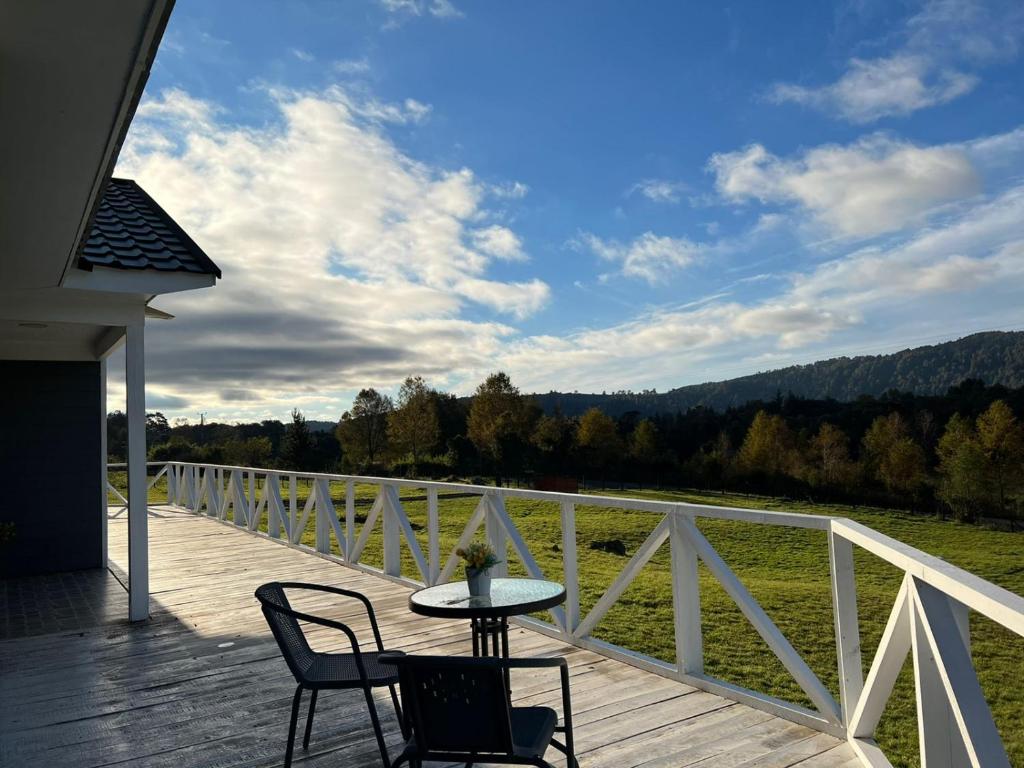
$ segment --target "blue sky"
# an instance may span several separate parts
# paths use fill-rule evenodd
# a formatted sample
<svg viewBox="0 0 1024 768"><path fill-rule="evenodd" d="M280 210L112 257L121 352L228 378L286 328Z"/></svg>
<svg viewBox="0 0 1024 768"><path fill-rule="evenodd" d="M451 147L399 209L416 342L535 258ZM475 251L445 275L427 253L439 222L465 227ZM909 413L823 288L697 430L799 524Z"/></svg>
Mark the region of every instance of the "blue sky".
<svg viewBox="0 0 1024 768"><path fill-rule="evenodd" d="M1024 266L1024 10L1019 3L889 2L713 5L666 2L469 3L464 0L372 0L338 3L206 3L178 0L117 172L138 179L224 268L218 288L157 300L179 319L149 326L150 406L191 419L200 411L229 420L284 416L293 405L315 417L336 419L362 385L392 389L408 374L423 374L435 385L467 394L488 371L505 368L526 391L668 388L843 354L883 352L991 328L1019 328Z"/></svg>

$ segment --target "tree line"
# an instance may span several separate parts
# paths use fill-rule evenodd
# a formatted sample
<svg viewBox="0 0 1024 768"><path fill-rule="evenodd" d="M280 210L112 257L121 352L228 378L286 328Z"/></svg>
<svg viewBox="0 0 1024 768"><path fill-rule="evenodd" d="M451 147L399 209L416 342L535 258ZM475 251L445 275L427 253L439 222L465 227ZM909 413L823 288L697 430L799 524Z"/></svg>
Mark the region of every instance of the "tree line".
<svg viewBox="0 0 1024 768"><path fill-rule="evenodd" d="M468 399L434 389L421 377L408 377L394 398L369 387L360 391L333 431L312 429L297 409L287 425L275 420L249 424L169 424L159 412L147 417L150 459L193 461L300 470L459 479L488 477L500 484L513 477L544 485L560 478L582 479L589 486L625 483L653 484L890 506L926 512L943 512L968 522L983 517L1020 517L1024 500L1024 388L1013 389L969 379L940 395L923 396L896 391L846 402L782 395L719 411L703 407L645 417L634 411L613 417L594 407L574 417L542 410L533 397L522 394L505 373L490 374ZM113 459L123 454L124 415L116 412L108 417L108 443Z"/></svg>

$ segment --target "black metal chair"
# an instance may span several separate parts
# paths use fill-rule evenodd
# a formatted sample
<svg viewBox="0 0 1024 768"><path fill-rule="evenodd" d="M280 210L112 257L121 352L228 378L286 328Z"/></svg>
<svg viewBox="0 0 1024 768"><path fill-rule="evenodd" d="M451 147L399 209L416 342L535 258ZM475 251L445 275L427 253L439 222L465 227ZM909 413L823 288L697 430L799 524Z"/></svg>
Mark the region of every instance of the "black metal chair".
<svg viewBox="0 0 1024 768"><path fill-rule="evenodd" d="M574 752L568 666L564 658L509 659L489 657L381 656L380 662L397 666L405 711L407 742L403 751L390 766L396 768L406 761L416 768L424 761L465 762L467 768L475 762L536 765L540 768L552 768L543 758L549 745L566 754L569 768L579 768ZM509 669L559 667L561 676L563 725L558 727L556 710L546 707L512 707L507 681ZM554 738L554 733L564 733L564 745Z"/></svg>
<svg viewBox="0 0 1024 768"><path fill-rule="evenodd" d="M404 720L395 689L399 677L394 667L381 664L381 654L388 653L393 658L402 656L401 651L385 651L372 605L366 597L358 592L322 585L291 582L270 582L259 587L255 594L282 653L298 685L294 694L284 766L289 768L292 760L298 713L303 689L312 690L302 748L308 749L318 692L322 689L363 689L375 735L385 768L389 765L389 759L372 693L374 687L388 687L404 733ZM355 633L344 623L293 610L286 595L286 589L319 591L356 599L363 603L369 616L377 651L362 652ZM312 650L300 625L300 621L337 629L346 635L353 651L342 653L317 652Z"/></svg>

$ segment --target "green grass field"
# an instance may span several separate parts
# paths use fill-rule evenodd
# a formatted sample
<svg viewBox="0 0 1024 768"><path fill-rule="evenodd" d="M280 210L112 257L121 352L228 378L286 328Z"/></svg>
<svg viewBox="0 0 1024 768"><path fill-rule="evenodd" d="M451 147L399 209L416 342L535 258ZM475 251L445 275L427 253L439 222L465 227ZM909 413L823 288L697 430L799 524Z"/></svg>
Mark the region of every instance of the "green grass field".
<svg viewBox="0 0 1024 768"><path fill-rule="evenodd" d="M839 697L825 532L702 519L698 526L822 681ZM1024 536L1002 532L889 510L813 504L755 497L679 492L628 492L624 496L848 517L948 561L1015 592L1024 594ZM727 681L809 706L806 697L709 572L701 564L700 579L705 672ZM595 637L666 660L674 659L669 555L666 543L595 629ZM577 538L582 614L587 613L657 523L658 515L579 505L577 509ZM979 678L1014 765L1024 765L1024 696L1020 691L1024 640L979 615L972 615L972 650ZM869 666L903 574L868 553L855 549L859 615L865 670ZM562 578L561 533L557 503L511 500L507 504L509 513L544 573L555 580ZM878 739L895 766L918 765L917 733L912 669L909 658L878 730ZM476 503L474 498L440 500L441 557L455 544ZM410 498L423 495L411 490L401 494L421 547L426 552L426 502ZM626 545L627 557L589 548L590 542L617 538ZM382 549L378 528L360 560L380 567ZM357 518L366 513L374 488L357 486ZM414 561L403 546L403 575L419 578ZM332 497L343 516L344 487L332 483ZM150 492L153 502L167 499L163 480ZM311 519L302 537L305 544L314 545L314 525ZM524 572L511 550L510 571L520 574ZM296 494L303 502L310 491L301 480ZM124 479L111 476L116 486ZM281 494L288 499L286 482Z"/></svg>

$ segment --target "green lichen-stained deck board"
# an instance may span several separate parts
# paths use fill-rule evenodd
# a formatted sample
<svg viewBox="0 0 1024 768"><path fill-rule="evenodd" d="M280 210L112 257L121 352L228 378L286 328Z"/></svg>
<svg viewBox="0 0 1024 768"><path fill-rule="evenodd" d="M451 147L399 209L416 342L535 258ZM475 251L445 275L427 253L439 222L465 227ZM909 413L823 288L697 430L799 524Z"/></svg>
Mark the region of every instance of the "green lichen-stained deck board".
<svg viewBox="0 0 1024 768"><path fill-rule="evenodd" d="M365 592L375 604L386 646L422 653L469 654L469 628L458 621L425 619L407 611L408 588L210 520L182 513L158 511L150 519L152 619L135 625L108 613L104 623L0 641L0 766L142 766L156 768L279 766L282 760L293 684L252 594L257 585L268 580L301 580L343 586ZM510 641L514 655L564 655L569 660L579 756L583 768L700 764L706 768L740 765L815 768L847 768L855 759L849 747L834 738L522 628L512 627ZM379 768L380 761L361 697L357 692L326 692L320 697L310 752L296 751L295 766ZM561 707L557 674L548 671L514 672L513 690L518 703ZM368 638L369 626L356 605L339 603L333 596L319 595L300 603L303 608L345 620ZM110 525L110 556L116 567L127 569L125 523L120 517ZM391 747L398 748L398 729L385 694L377 697ZM343 637L329 630L312 630L313 644L325 649L343 649Z"/></svg>

